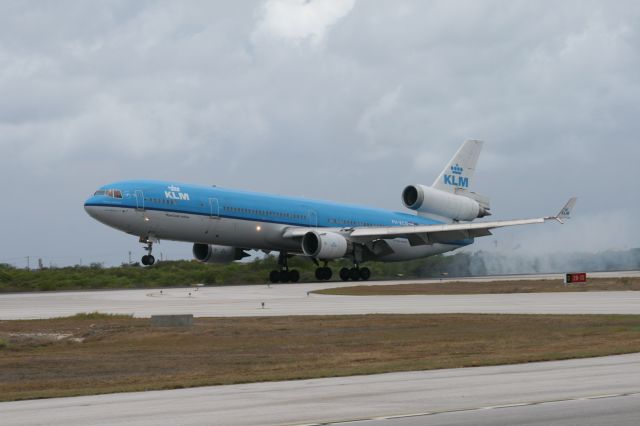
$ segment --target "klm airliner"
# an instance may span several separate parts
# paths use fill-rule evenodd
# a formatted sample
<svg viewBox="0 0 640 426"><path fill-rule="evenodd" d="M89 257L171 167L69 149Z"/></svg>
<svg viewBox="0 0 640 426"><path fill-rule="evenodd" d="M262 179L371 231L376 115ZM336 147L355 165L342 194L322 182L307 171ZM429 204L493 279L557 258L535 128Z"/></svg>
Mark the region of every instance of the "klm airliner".
<svg viewBox="0 0 640 426"><path fill-rule="evenodd" d="M403 261L448 252L473 243L474 238L490 235L493 228L540 223L553 219L563 224L577 200L573 197L557 215L532 219L472 222L476 219L490 215L489 198L469 191L483 141L467 140L459 149L432 185L408 185L402 192L403 205L416 213L396 212L361 206L235 190L211 186L148 180L132 180L113 183L101 187L85 203L84 208L90 216L111 227L138 237L147 252L141 259L142 265L153 265L155 261L152 251L153 244L163 239L193 243L193 256L199 261L209 263L226 263L239 260L249 255L247 250L261 250L265 252L278 252L278 269L270 272L270 282L298 282L300 272L289 268L287 260L292 256L305 256L316 264L315 276L319 280L329 280L333 276L328 261L345 258L353 262L353 268L342 268L338 274L342 280L368 280L371 270L360 265L368 261Z"/></svg>

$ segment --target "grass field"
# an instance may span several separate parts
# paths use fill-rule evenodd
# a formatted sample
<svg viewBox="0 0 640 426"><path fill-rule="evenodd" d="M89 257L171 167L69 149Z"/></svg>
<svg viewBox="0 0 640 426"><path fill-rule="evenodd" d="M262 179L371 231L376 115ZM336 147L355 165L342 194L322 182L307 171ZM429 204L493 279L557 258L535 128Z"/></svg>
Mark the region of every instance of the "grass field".
<svg viewBox="0 0 640 426"><path fill-rule="evenodd" d="M196 318L192 328L151 328L149 319L135 319L130 317L90 314L50 320L0 321L0 400L11 400L223 384L457 367L514 363L616 354L640 351L640 316L588 315L543 316L537 315L478 315L474 314L327 316L255 318Z"/></svg>
<svg viewBox="0 0 640 426"><path fill-rule="evenodd" d="M437 282L417 284L413 283L394 285L365 285L319 290L314 292L319 294L336 295L370 296L383 295L432 295L522 293L563 292L612 291L640 291L640 278L633 277L625 278L609 278L589 279L587 284L571 284L565 286L561 280L496 281L488 282L475 281L471 282Z"/></svg>

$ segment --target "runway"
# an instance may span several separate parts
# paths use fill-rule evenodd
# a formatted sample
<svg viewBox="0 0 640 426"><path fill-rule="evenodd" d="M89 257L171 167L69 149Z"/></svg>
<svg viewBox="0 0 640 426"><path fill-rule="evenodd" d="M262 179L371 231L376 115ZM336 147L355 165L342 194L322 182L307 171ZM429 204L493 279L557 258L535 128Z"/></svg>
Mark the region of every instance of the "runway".
<svg viewBox="0 0 640 426"><path fill-rule="evenodd" d="M598 358L513 365L384 374L377 375L207 387L198 388L0 403L0 422L3 426L48 424L101 426L114 424L133 425L256 425L349 424L366 426L449 425L553 424L560 425L580 425L601 424L638 425L640 416L640 380L640 353Z"/></svg>
<svg viewBox="0 0 640 426"><path fill-rule="evenodd" d="M365 426L459 425L544 424L574 425L607 424L634 425L640 423L640 354L514 365L382 374L378 375L236 385L0 403L0 425L62 424L67 425L206 425L210 424L259 425L345 424ZM640 314L640 292L547 293L437 296L329 296L308 294L317 289L354 285L350 283L327 282L300 284L131 290L12 294L0 295L0 319L48 318L86 312L129 313L139 317L171 313L192 313L196 316L258 316L392 313L619 313ZM529 276L473 278L468 281L560 278L559 274ZM592 277L640 276L637 272L591 274ZM383 281L366 283L372 285L404 283L417 281Z"/></svg>
<svg viewBox="0 0 640 426"><path fill-rule="evenodd" d="M582 314L640 314L640 292L529 293L521 294L386 296L335 296L310 294L315 290L334 287L356 285L352 282L325 282L316 283L214 287L131 290L5 294L0 296L0 320L46 318L74 315L78 313L97 311L107 313L132 314L138 317L148 317L155 314L192 314L197 317L279 316L290 315L325 315L391 313L483 313ZM560 274L542 275L507 276L463 279L467 281L562 278ZM590 277L640 277L640 271L633 272L591 273ZM443 280L380 281L365 283L369 285L395 284L413 282L457 281L461 279Z"/></svg>

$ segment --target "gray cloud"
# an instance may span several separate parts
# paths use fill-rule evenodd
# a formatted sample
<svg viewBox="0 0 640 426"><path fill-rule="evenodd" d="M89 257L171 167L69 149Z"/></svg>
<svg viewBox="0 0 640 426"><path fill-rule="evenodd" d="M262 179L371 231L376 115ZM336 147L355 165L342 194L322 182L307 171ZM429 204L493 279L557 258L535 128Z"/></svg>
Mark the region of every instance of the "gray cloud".
<svg viewBox="0 0 640 426"><path fill-rule="evenodd" d="M640 66L639 4L633 1L498 2L476 1L318 2L246 2L2 2L0 8L0 168L5 186L2 207L0 261L36 255L62 264L85 260L123 261L128 251L140 252L134 239L103 227L86 216L81 203L98 185L121 179L145 177L187 181L345 201L400 209L399 192L408 182L430 184L463 139L472 137L486 140L475 189L491 196L495 217L510 218L554 213L571 194L581 197L571 224L499 231L496 239L537 250L593 250L639 246L640 229L633 221L640 202L634 183L638 181ZM189 256L188 245L163 242L162 248L172 257ZM477 246L491 246L491 238Z"/></svg>

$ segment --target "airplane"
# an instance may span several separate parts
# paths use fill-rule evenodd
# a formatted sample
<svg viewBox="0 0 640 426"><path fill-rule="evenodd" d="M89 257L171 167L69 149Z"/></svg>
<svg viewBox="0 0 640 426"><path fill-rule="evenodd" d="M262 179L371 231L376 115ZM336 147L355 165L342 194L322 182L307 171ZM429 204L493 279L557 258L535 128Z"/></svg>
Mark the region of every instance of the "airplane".
<svg viewBox="0 0 640 426"><path fill-rule="evenodd" d="M305 256L316 264L315 276L319 280L331 280L333 273L328 262L346 257L353 262L353 267L340 269L339 276L342 280L369 280L370 268L360 266L367 261L400 261L416 259L452 251L473 244L475 237L489 236L494 228L541 223L552 220L562 223L569 217L577 199L572 197L557 215L530 219L472 222L476 219L491 215L489 197L469 191L483 142L478 140L466 140L430 187L418 184L406 186L400 195L404 206L415 212L396 212L377 208L191 184L150 180L128 180L101 186L84 204L85 211L95 219L111 227L138 237L147 253L141 260L142 265L152 265L156 262L152 252L153 244L163 239L193 243L192 252L195 259L205 263L229 263L249 256L248 250L261 250L266 253L278 252L278 269L270 272L268 280L272 282L298 282L300 273L288 267L288 259L293 256Z"/></svg>

